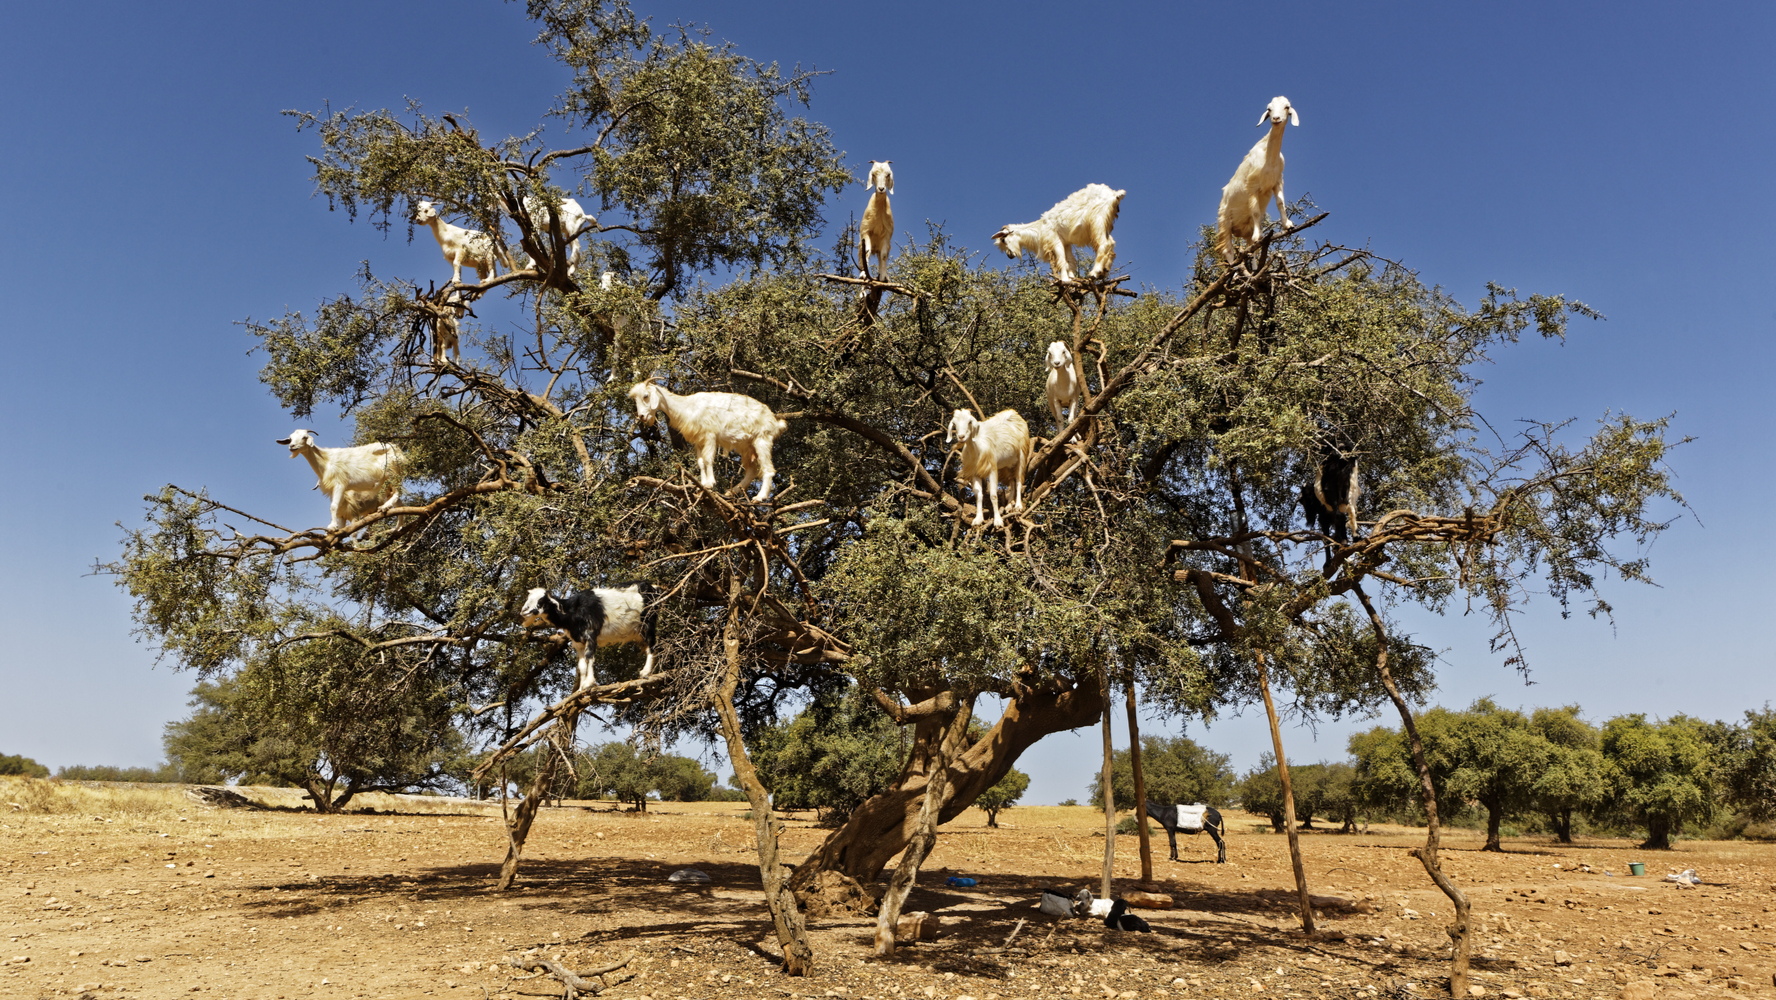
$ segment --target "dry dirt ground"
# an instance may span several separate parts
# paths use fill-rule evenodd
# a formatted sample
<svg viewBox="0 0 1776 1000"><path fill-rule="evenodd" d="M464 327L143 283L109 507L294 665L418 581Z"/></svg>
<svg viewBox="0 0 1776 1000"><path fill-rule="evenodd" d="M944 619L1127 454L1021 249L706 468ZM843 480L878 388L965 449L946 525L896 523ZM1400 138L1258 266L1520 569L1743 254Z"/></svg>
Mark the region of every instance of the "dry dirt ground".
<svg viewBox="0 0 1776 1000"><path fill-rule="evenodd" d="M1084 807L1019 807L994 830L973 809L946 827L907 908L941 915L943 933L883 961L869 956L872 921L852 917L812 921L817 973L797 980L779 974L743 804L662 804L645 816L612 811L606 803L543 810L517 890L490 890L504 844L498 809L449 799L377 796L364 803L384 812L338 816L195 806L174 789L77 787L0 778L0 997L453 997L561 996L556 980L511 968L507 957L542 954L582 971L635 955L603 995L614 998L839 997L874 1000L1283 996L1348 998L1434 996L1446 991L1447 906L1407 851L1423 833L1394 827L1353 836L1307 833L1303 847L1312 888L1325 899L1321 935L1303 936L1287 905L1291 880L1285 839L1233 815L1227 865L1217 865L1207 837L1180 838L1181 862L1167 861L1164 837L1155 840L1156 878L1180 908L1145 912L1154 934L1109 932L1099 922L1041 917L1033 907L1040 888L1097 886L1103 817ZM1674 853L1638 852L1629 842L1509 840L1506 854L1481 854L1477 836L1455 832L1446 866L1471 895L1480 935L1474 982L1485 997L1677 997L1771 994L1776 962L1776 846L1684 841ZM1140 869L1134 836L1117 837L1118 889L1135 888ZM786 833L787 856L798 860L824 833L798 817ZM709 874L709 884L668 883L666 876L690 866ZM295 806L294 792L255 789L259 800ZM1696 888L1660 880L1686 867L1702 877ZM976 888L948 888L950 874L978 878ZM1645 877L1629 877L1630 860L1646 862Z"/></svg>

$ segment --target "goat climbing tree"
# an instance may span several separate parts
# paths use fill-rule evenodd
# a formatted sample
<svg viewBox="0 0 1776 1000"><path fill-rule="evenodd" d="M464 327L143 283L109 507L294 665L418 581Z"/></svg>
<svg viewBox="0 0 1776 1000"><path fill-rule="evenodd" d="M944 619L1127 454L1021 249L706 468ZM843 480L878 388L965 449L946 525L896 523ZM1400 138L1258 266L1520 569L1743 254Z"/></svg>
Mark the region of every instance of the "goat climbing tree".
<svg viewBox="0 0 1776 1000"><path fill-rule="evenodd" d="M1322 215L1266 237L1232 269L1202 253L1179 289L1126 292L1125 279L1059 284L1026 267L993 272L942 233L899 250L882 281L842 277L852 248L817 252L823 198L850 179L824 128L789 113L808 98L812 74L759 64L679 29L658 34L623 3L532 1L543 47L574 75L553 109L574 142L546 149L537 134L487 141L463 116L384 111L298 115L320 138L314 177L330 202L386 228L427 199L506 246L518 268L465 287L359 273L360 291L251 328L268 359L261 378L298 419L328 404L355 418L358 439L398 441L410 457L404 503L336 530L284 528L194 489L159 492L111 569L134 596L138 625L178 666L280 686L296 656L352 687L360 665L453 698L440 721L502 754L574 735L575 724L628 726L648 742L692 734L725 740L756 811L762 878L790 972L814 963L791 893L815 891L824 872L872 884L902 851L890 900L904 898L936 826L965 809L1042 736L1098 722L1113 684L1135 685L1158 710L1204 717L1259 699L1261 679L1310 715L1411 704L1430 684L1429 660L1384 614L1390 601L1442 606L1462 593L1493 615L1508 662L1521 662L1509 630L1536 572L1560 602L1597 599L1598 573L1645 580L1646 565L1611 548L1656 535L1672 501L1663 424L1612 416L1586 439L1566 425L1534 425L1515 442L1492 438L1469 404L1474 368L1527 330L1558 337L1580 304L1490 287L1473 310L1368 252L1309 242ZM748 739L809 695L859 685L911 738L899 782L858 808L784 881L766 791L744 764ZM650 376L679 391L732 390L763 400L790 425L774 446L779 483L769 505L702 488L670 431L638 427L624 394ZM570 590L640 576L662 593L656 673L638 678L639 656L618 646L600 652L600 686L572 693L572 660L560 638L523 630L515 613L529 587ZM1019 512L1002 529L970 530L976 498L940 441L959 407L1020 410L1040 437ZM1323 444L1336 439L1361 453L1365 530L1344 544L1296 526L1296 504ZM1086 398L1066 427L1054 427L1043 394L1045 345L1071 344ZM458 293L472 304L464 363L435 364L421 342ZM594 210L588 232L572 235L522 208L567 193ZM968 723L983 695L1004 699L1002 716L972 737ZM516 817L508 859L515 878L526 824ZM565 244L576 235L590 242L570 276ZM720 266L738 275L711 287L690 280ZM1423 863L1440 879L1434 825ZM372 702L389 689L351 687Z"/></svg>

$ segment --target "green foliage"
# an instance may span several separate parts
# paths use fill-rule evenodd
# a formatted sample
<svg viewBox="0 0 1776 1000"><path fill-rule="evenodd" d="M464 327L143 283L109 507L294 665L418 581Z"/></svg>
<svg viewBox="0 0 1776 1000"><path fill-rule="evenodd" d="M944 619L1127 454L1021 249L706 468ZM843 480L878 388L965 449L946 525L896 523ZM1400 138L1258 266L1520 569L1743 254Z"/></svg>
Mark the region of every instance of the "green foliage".
<svg viewBox="0 0 1776 1000"><path fill-rule="evenodd" d="M999 812L1010 809L1028 789L1030 776L1013 768L998 782L975 799L975 804L988 814L988 827L997 827L997 816Z"/></svg>
<svg viewBox="0 0 1776 1000"><path fill-rule="evenodd" d="M183 780L179 773L169 765L164 764L157 768L140 766L124 767L105 765L79 765L65 766L57 769L56 777L61 780L155 783L179 782Z"/></svg>
<svg viewBox="0 0 1776 1000"><path fill-rule="evenodd" d="M695 759L673 754L648 754L627 743L613 741L600 744L578 755L578 798L612 797L645 812L650 795L662 801L702 801L711 799L717 776L705 770Z"/></svg>
<svg viewBox="0 0 1776 1000"><path fill-rule="evenodd" d="M451 705L447 692L427 689L363 656L351 643L298 645L258 666L215 681L200 681L193 691L192 716L168 724L163 739L169 767L186 782L294 785L306 789L319 812L338 812L359 792L430 788L449 783L451 771L460 771L463 738L449 723Z"/></svg>
<svg viewBox="0 0 1776 1000"><path fill-rule="evenodd" d="M1613 813L1648 829L1647 849L1669 849L1671 835L1691 826L1706 824L1712 819L1716 805L1717 785L1708 725L1682 714L1660 722L1649 722L1643 713L1614 717L1603 725L1599 746L1607 763Z"/></svg>
<svg viewBox="0 0 1776 1000"><path fill-rule="evenodd" d="M786 722L759 730L748 747L756 770L777 809L816 809L824 823L842 823L863 802L894 785L904 765L907 741L901 729L857 686L847 691L828 693Z"/></svg>
<svg viewBox="0 0 1776 1000"><path fill-rule="evenodd" d="M1746 711L1743 725L1716 723L1708 730L1719 786L1725 803L1753 823L1766 823L1776 818L1776 714L1767 703L1761 711Z"/></svg>
<svg viewBox="0 0 1776 1000"><path fill-rule="evenodd" d="M1433 687L1430 656L1403 634L1383 637L1354 603L1366 585L1439 612L1455 597L1488 610L1509 661L1520 662L1509 624L1535 589L1606 615L1602 579L1647 580L1643 551L1682 499L1670 483L1664 423L1610 414L1587 437L1565 424L1536 425L1497 447L1469 403L1481 364L1529 331L1560 338L1583 304L1490 286L1472 309L1397 264L1308 243L1305 226L1271 244L1255 277L1231 282L1206 248L1183 286L1069 307L1030 265L1001 272L936 229L889 264L899 292L861 313L855 288L824 282L812 248L824 196L849 178L823 127L797 117L812 75L755 62L676 27L658 32L620 1L529 3L541 49L571 74L549 113L566 129L566 146L546 148L543 130L487 140L462 116L326 109L296 117L319 138L313 177L330 204L385 228L423 198L502 243L524 268L469 296L510 295L522 325L483 330L466 365L419 371L411 347L441 301L436 282L360 276L357 292L249 329L267 353L261 380L296 415L330 404L356 416L355 441L399 440L411 459L403 495L425 512L388 515L351 540L279 528L174 486L155 494L109 569L132 596L137 627L166 659L224 690L178 734L182 773L250 774L303 783L318 795L460 775L461 740L502 738L574 683L566 643L516 626L515 611L529 587L566 591L641 576L663 586L658 658L670 682L599 715L657 745L715 730L709 700L730 628L744 640L738 709L779 805L812 804L836 820L899 780L942 726L893 727L852 685L917 704L942 694L956 712L988 693L1017 701L1024 731L969 750L967 767L1000 774L1040 735L1081 724L1103 670L1131 676L1162 711L1205 719L1254 699L1260 653L1275 685L1308 718L1372 710L1383 698L1374 665L1383 651L1405 696L1419 703ZM940 432L956 408L1018 409L1041 437L1050 434L1039 357L1055 338L1080 345L1096 404L1083 439L1040 459L1026 487L1027 509L1003 532L968 530L975 502ZM689 486L690 456L667 427L639 428L624 391L645 376L681 391L744 391L786 416L773 507L736 509ZM1363 518L1393 511L1326 559L1325 540L1297 528L1300 488L1328 442L1363 453ZM520 205L526 194L571 194L595 204L600 224L578 273L620 272L622 288L579 288ZM601 680L635 677L637 649L600 651ZM649 792L611 752L612 793L642 803ZM1397 790L1381 762L1358 786ZM1487 765L1453 782L1487 795ZM812 716L779 724L779 708L802 703Z"/></svg>
<svg viewBox="0 0 1776 1000"><path fill-rule="evenodd" d="M1521 814L1538 804L1538 781L1555 761L1555 746L1520 712L1504 709L1484 697L1462 712L1439 707L1418 714L1417 724L1441 817L1455 817L1470 802L1476 802L1487 812L1487 849L1499 850L1503 819ZM1361 802L1386 809L1401 809L1421 798L1421 784L1405 738L1397 731L1379 727L1352 736L1349 749L1356 762L1356 794ZM1544 790L1551 796L1562 792L1557 775Z"/></svg>
<svg viewBox="0 0 1776 1000"><path fill-rule="evenodd" d="M36 778L47 778L51 775L49 768L30 758L19 755L0 755L0 776L12 776L19 775Z"/></svg>
<svg viewBox="0 0 1776 1000"><path fill-rule="evenodd" d="M1070 798L1059 803L1060 806L1065 807L1075 807L1079 805L1078 800Z"/></svg>
<svg viewBox="0 0 1776 1000"><path fill-rule="evenodd" d="M1155 803L1168 804L1201 802L1219 807L1226 804L1232 796L1236 777L1230 766L1231 757L1206 748L1181 735L1174 738L1147 736L1142 737L1142 765L1147 798ZM1132 763L1127 749L1113 751L1112 774L1112 803L1118 811L1142 808L1135 798ZM1102 802L1102 775L1094 775L1088 790L1088 801Z"/></svg>
<svg viewBox="0 0 1776 1000"><path fill-rule="evenodd" d="M1575 817L1597 809L1607 798L1610 788L1606 764L1600 749L1598 729L1580 719L1578 705L1537 709L1530 716L1530 725L1547 743L1545 759L1530 785L1535 807L1547 816L1554 833L1564 843L1572 842Z"/></svg>

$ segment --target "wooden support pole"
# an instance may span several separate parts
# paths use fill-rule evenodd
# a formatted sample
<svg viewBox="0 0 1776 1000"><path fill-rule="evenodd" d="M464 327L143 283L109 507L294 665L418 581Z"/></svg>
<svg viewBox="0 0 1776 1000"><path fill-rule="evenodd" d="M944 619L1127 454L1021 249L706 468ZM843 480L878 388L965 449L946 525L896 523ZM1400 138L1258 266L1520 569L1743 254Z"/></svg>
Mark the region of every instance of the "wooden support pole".
<svg viewBox="0 0 1776 1000"><path fill-rule="evenodd" d="M1134 677L1131 669L1126 691L1126 702L1134 784L1135 808L1142 875L1141 880L1144 885L1150 885L1153 881L1153 868L1150 836L1146 811L1146 790L1142 760L1142 748L1139 734Z"/></svg>
<svg viewBox="0 0 1776 1000"><path fill-rule="evenodd" d="M1256 659L1259 684L1269 723L1282 791L1285 827L1297 890L1303 931L1312 932L1316 929L1301 853L1290 779L1280 732L1280 727L1268 679L1265 655L1258 652Z"/></svg>
<svg viewBox="0 0 1776 1000"><path fill-rule="evenodd" d="M1108 672L1101 660L1098 664L1101 684L1103 757L1101 782L1102 788L1102 799L1105 818L1105 843L1101 889L1101 896L1107 899L1113 896L1113 874L1115 839L1115 812L1113 794L1113 749L1111 721L1111 687Z"/></svg>

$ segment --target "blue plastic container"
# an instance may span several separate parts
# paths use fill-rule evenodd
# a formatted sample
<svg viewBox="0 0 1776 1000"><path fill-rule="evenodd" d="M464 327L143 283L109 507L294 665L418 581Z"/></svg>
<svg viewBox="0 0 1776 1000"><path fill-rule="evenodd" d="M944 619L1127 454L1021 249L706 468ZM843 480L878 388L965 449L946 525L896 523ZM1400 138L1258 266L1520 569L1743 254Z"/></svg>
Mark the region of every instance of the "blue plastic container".
<svg viewBox="0 0 1776 1000"><path fill-rule="evenodd" d="M977 884L977 880L973 878L952 876L947 879L947 883L953 887L975 887Z"/></svg>

